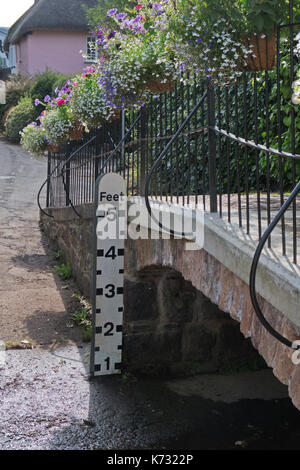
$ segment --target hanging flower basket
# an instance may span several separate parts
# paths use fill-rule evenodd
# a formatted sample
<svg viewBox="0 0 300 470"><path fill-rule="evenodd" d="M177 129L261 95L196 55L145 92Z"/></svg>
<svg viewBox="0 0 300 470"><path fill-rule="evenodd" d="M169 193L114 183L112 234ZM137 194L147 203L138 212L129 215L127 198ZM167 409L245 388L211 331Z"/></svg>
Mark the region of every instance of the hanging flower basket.
<svg viewBox="0 0 300 470"><path fill-rule="evenodd" d="M147 87L152 93L156 94L160 94L172 91L173 90L175 86L175 82L170 80L163 82L160 80L152 80L147 83Z"/></svg>
<svg viewBox="0 0 300 470"><path fill-rule="evenodd" d="M252 54L246 59L247 65L242 67L244 71L261 71L272 70L276 65L276 36L275 31L272 36L268 38L265 34L250 35L244 42L246 47L248 48L252 47L253 54Z"/></svg>
<svg viewBox="0 0 300 470"><path fill-rule="evenodd" d="M58 144L52 144L47 146L47 150L52 153L56 153L59 152L59 148L60 148Z"/></svg>
<svg viewBox="0 0 300 470"><path fill-rule="evenodd" d="M69 134L69 139L72 140L78 140L82 138L83 134L83 126L77 121L76 121L73 128Z"/></svg>

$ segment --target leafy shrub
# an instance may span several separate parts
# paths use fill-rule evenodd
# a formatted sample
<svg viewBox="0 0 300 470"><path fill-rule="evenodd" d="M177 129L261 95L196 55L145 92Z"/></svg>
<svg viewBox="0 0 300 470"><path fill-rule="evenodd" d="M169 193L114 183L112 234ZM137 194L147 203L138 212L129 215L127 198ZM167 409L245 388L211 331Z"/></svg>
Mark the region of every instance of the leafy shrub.
<svg viewBox="0 0 300 470"><path fill-rule="evenodd" d="M72 77L67 75L60 75L57 79L53 84L53 87L51 92L51 96L55 96L57 91L57 90L61 90L66 84L66 83L69 79L70 81Z"/></svg>
<svg viewBox="0 0 300 470"><path fill-rule="evenodd" d="M32 84L33 78L19 75L11 75L9 79L6 82L6 104L0 104L0 129L4 130L5 126L5 116L11 108L17 105L21 97L22 97L29 93Z"/></svg>
<svg viewBox="0 0 300 470"><path fill-rule="evenodd" d="M65 76L59 72L53 71L48 68L44 72L34 75L34 81L32 85L30 90L30 94L33 100L33 101L38 100L42 102L47 95L54 96L55 87L58 82L62 82L65 83ZM43 110L43 106L36 106L37 116L36 117L40 115Z"/></svg>
<svg viewBox="0 0 300 470"><path fill-rule="evenodd" d="M10 111L7 117L6 121L5 130L6 130L5 134L9 140L16 143L20 142L20 132L30 123L35 119L36 115L36 111L29 96L24 96L26 97L21 98L18 105Z"/></svg>
<svg viewBox="0 0 300 470"><path fill-rule="evenodd" d="M30 92L33 99L43 100L46 95L52 95L55 89L54 85L59 81L65 80L65 76L62 74L51 70L47 68L44 72L37 74L34 78L34 82L31 87Z"/></svg>

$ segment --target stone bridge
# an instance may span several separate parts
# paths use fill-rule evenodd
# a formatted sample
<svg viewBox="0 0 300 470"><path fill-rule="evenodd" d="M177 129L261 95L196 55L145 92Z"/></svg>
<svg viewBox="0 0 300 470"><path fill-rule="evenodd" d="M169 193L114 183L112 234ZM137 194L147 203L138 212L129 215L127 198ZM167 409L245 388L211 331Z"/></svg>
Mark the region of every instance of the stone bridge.
<svg viewBox="0 0 300 470"><path fill-rule="evenodd" d="M165 373L184 374L217 371L237 361L257 361L257 350L280 381L288 386L290 396L295 406L300 410L300 368L292 362L293 351L274 339L262 326L255 315L250 299L248 281L253 254L257 243L236 225L223 222L218 215L207 213L204 217L204 242L201 248L187 240L166 237L164 233L158 233L151 239L127 239L125 246L125 300L124 323L124 366L130 370L160 375ZM265 249L259 266L256 286L262 308L269 322L282 334L292 340L300 339L299 295L300 291L299 267L291 264L274 250ZM70 260L75 280L84 294L90 296L92 291L93 239L93 205L82 205L75 208L82 217L77 216L71 207L48 209L53 219L41 214L42 226L47 235L62 251L66 259ZM161 202L160 211L168 210L168 204Z"/></svg>

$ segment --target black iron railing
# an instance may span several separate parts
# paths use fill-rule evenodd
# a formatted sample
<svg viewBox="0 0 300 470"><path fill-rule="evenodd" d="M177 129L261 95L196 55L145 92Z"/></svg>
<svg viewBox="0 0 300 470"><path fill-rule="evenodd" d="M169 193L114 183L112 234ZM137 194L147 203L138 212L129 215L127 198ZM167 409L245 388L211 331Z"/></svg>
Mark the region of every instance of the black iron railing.
<svg viewBox="0 0 300 470"><path fill-rule="evenodd" d="M300 107L296 108L291 99L293 81L300 66L299 59L295 53L295 38L300 29L300 24L294 22L293 1L289 2L290 24L278 26L276 68L271 71L244 74L240 81L230 86L213 88L209 82L201 82L195 76L192 85L185 85L182 81L177 83L173 91L150 99L149 104L96 131L90 143L91 135L86 135L82 142L72 142L62 147L58 153L48 155L47 207L72 206L93 202L95 181L100 172L115 171L125 176L128 183L128 195L145 195L145 185L147 179L147 192L151 197L218 213L220 217L229 222L238 224L251 238L259 240L275 214L284 203L296 184L300 166L300 140L298 135L300 127ZM281 254L297 264L297 197L289 208L280 221L280 234L274 232L267 240L268 248L281 246Z"/></svg>
<svg viewBox="0 0 300 470"><path fill-rule="evenodd" d="M127 113L121 119L99 129L92 135L86 135L81 142L72 142L62 147L58 153L49 153L48 160L47 195L47 207L71 206L78 215L76 206L93 202L95 181L99 174L114 171L126 178L128 195L144 195L147 207L151 214L150 197L219 214L221 218L244 229L249 236L260 241L254 257L250 280L251 298L258 317L271 334L286 345L293 346L292 342L278 334L266 320L257 301L255 286L256 269L265 244L270 248L281 246L281 252L287 261L297 262L298 241L297 198L300 188L298 181L300 173L300 107L296 108L291 99L293 82L300 67L299 58L295 53L295 39L300 29L300 24L294 21L293 1L289 0L289 24L277 27L276 69L264 72L244 73L241 81L226 87L213 87L210 81L200 83L196 76L192 85L184 85L182 81L177 83L173 91L150 99L149 103L138 112ZM281 232L275 233L279 224Z"/></svg>

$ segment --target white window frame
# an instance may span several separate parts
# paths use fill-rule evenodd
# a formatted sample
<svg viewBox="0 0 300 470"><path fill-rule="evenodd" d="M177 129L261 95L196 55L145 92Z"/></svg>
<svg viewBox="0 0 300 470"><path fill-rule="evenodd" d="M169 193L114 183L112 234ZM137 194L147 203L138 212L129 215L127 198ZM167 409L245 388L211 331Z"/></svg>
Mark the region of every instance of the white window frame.
<svg viewBox="0 0 300 470"><path fill-rule="evenodd" d="M98 56L98 51L96 43L96 38L93 36L87 36L86 39L86 57L85 61L90 63L94 63L97 62ZM90 44L90 43L94 43L96 45L91 57Z"/></svg>

